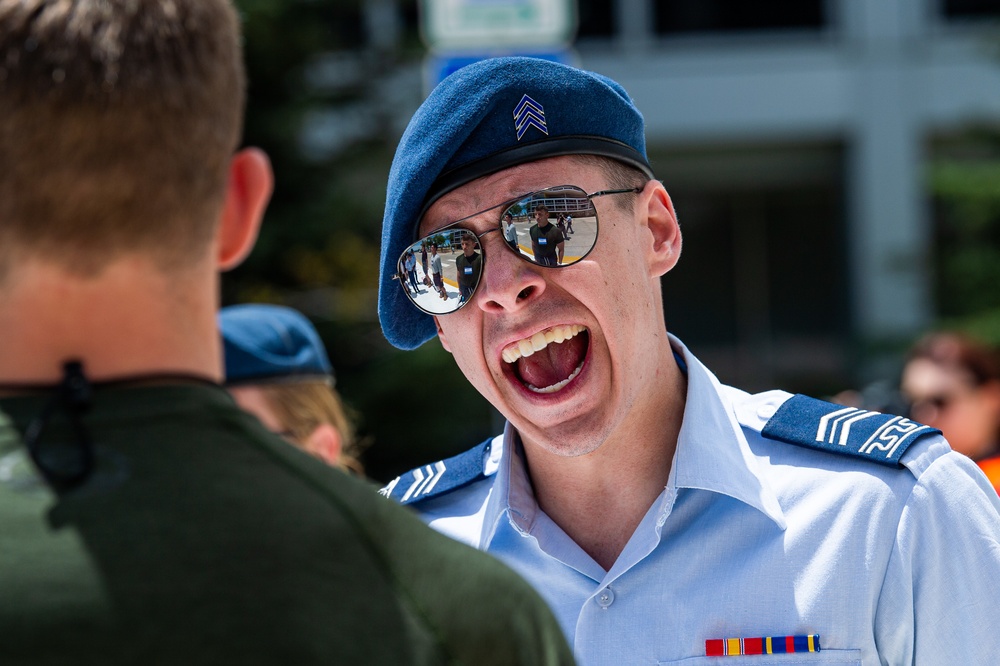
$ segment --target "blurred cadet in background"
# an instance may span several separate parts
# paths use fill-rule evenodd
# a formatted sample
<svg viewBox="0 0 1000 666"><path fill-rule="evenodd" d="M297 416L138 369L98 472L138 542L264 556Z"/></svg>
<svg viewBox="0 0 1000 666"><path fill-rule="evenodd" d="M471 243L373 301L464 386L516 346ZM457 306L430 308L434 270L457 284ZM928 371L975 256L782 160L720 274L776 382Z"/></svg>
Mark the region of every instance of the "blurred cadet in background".
<svg viewBox="0 0 1000 666"><path fill-rule="evenodd" d="M255 149L239 150L245 90L238 14L229 0L0 0L0 475L0 664L8 665L227 664L569 664L569 650L550 611L525 582L495 560L434 533L409 513L380 499L370 486L295 450L238 407L221 385L223 365L217 321L219 272L239 264L253 246L274 182L267 156Z"/></svg>
<svg viewBox="0 0 1000 666"><path fill-rule="evenodd" d="M266 428L329 464L362 475L363 467L358 459L354 439L354 430L340 396L334 387L334 373L320 337L308 319L294 309L273 305L246 304L222 308L218 318L223 340L225 367L225 385L239 406L257 417Z"/></svg>
<svg viewBox="0 0 1000 666"><path fill-rule="evenodd" d="M987 475L995 487L1000 491L1000 356L995 349L957 332L940 332L926 335L909 350L901 378L901 391L910 404L910 415L916 420L940 429L955 450L973 459Z"/></svg>
<svg viewBox="0 0 1000 666"><path fill-rule="evenodd" d="M416 509L436 529L496 555L527 577L552 605L582 664L710 664L714 656L809 652L819 654L737 658L733 663L825 663L929 666L996 663L1000 639L993 619L1000 615L1000 499L969 459L952 451L938 431L907 419L775 391L752 395L722 384L681 341L666 331L664 305L681 252L681 234L671 199L646 158L643 118L622 86L601 75L531 58L499 58L465 66L441 82L413 117L397 149L390 175L383 221L379 314L385 337L398 348L413 349L436 336L471 383L508 419L503 433L459 455L412 470L389 483L381 492ZM409 250L442 233L474 243L482 259L482 274L466 302L424 303L392 280ZM574 232L567 238L545 221L559 213L572 214ZM520 237L534 241L512 247L501 232L508 213ZM428 417L455 418L435 402Z"/></svg>

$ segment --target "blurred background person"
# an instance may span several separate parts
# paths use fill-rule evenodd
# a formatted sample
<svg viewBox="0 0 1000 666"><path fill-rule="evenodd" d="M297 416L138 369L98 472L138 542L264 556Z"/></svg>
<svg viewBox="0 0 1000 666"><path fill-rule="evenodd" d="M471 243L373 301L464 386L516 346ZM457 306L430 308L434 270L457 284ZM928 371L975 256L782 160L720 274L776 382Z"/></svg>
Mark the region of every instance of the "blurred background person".
<svg viewBox="0 0 1000 666"><path fill-rule="evenodd" d="M995 487L1000 491L1000 357L996 350L966 336L953 332L940 332L927 335L916 343L909 352L902 372L901 391L910 404L910 414L914 420L940 429L955 450L975 460L988 476Z"/></svg>
<svg viewBox="0 0 1000 666"><path fill-rule="evenodd" d="M226 387L241 408L257 417L265 427L307 452L330 464L361 476L363 472L353 426L343 402L334 387L334 373L319 335L307 318L293 309L276 305L248 304L223 308L218 317L224 344Z"/></svg>

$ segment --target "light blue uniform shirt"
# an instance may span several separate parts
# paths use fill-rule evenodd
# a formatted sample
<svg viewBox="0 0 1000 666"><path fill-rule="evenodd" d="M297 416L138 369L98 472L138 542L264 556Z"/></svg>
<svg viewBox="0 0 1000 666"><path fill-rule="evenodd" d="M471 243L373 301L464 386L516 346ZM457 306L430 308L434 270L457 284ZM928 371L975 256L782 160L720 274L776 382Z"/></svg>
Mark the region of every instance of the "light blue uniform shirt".
<svg viewBox="0 0 1000 666"><path fill-rule="evenodd" d="M671 339L689 369L686 407L668 482L610 571L605 571L540 510L534 498L515 431L509 425L487 450L485 478L413 505L433 528L499 557L531 582L553 608L582 666L610 664L755 665L859 664L984 665L1000 662L1000 500L976 466L937 435L921 437L903 454L902 469L762 438L759 431L790 394L777 391L753 395L722 385L677 339ZM820 653L706 657L706 639L819 634Z"/></svg>

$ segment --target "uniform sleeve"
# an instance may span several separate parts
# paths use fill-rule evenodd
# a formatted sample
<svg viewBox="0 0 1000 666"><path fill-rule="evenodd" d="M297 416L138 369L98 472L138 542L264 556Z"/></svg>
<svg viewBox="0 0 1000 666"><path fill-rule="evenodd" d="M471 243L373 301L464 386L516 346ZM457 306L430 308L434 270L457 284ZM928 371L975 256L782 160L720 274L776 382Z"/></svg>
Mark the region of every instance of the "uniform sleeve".
<svg viewBox="0 0 1000 666"><path fill-rule="evenodd" d="M901 512L894 548L889 561L876 612L876 642L884 663L895 665L983 664L995 663L1000 653L1000 635L996 622L1000 615L1000 499L972 461L956 453L949 452L931 463L919 476Z"/></svg>

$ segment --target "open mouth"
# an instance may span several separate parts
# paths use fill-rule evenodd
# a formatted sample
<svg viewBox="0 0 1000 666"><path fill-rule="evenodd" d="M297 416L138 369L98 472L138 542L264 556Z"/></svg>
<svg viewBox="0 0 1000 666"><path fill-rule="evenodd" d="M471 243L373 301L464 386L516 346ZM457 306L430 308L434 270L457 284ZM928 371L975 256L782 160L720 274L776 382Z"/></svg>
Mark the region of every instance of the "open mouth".
<svg viewBox="0 0 1000 666"><path fill-rule="evenodd" d="M509 345L502 352L502 357L505 362L511 365L515 376L523 385L533 392L542 394L553 393L563 388L579 374L583 367L589 345L589 332L581 325L571 324L552 327Z"/></svg>

